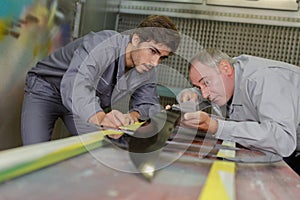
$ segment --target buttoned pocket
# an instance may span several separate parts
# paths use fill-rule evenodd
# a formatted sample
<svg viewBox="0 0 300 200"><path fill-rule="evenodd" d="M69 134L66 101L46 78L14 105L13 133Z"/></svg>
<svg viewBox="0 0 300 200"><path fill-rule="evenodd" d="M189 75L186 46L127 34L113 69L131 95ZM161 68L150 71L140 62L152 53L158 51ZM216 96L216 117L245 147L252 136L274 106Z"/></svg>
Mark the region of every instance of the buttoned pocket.
<svg viewBox="0 0 300 200"><path fill-rule="evenodd" d="M25 91L31 93L38 95L41 97L45 97L57 99L61 99L60 94L57 90L53 85L42 78L38 76L34 75L29 75L28 77L27 75L26 82Z"/></svg>

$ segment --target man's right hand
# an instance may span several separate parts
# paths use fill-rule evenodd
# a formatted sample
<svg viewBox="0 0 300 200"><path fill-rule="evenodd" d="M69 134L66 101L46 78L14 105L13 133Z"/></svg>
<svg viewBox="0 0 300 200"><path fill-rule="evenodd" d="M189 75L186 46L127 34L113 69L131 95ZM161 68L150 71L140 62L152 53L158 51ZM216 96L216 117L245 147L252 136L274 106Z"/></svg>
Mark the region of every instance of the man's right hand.
<svg viewBox="0 0 300 200"><path fill-rule="evenodd" d="M182 119L181 120L181 124L190 127L195 128L202 131L207 132L214 134L217 132L218 128L218 121L210 117L208 113L201 111L196 111L198 112L193 112L185 113Z"/></svg>
<svg viewBox="0 0 300 200"><path fill-rule="evenodd" d="M105 114L104 112L99 112L92 116L89 120L90 123L93 123L100 126L108 127L117 128L121 126L126 126L130 124L133 124L135 121L131 116L130 114L124 114L121 112L117 110L113 110L110 112Z"/></svg>
<svg viewBox="0 0 300 200"><path fill-rule="evenodd" d="M185 90L181 92L180 95L180 99L179 97L180 102L194 101L194 102L198 101L199 96L197 92L190 90Z"/></svg>
<svg viewBox="0 0 300 200"><path fill-rule="evenodd" d="M138 119L136 119L132 117L137 115L124 114L117 110L112 110L112 111L106 114L103 112L99 112L92 116L89 120L89 122L95 124L99 126L115 128L119 128L121 126L126 126L130 124L132 124ZM109 135L109 137L116 139L120 138L123 135L121 134L116 134L114 135Z"/></svg>

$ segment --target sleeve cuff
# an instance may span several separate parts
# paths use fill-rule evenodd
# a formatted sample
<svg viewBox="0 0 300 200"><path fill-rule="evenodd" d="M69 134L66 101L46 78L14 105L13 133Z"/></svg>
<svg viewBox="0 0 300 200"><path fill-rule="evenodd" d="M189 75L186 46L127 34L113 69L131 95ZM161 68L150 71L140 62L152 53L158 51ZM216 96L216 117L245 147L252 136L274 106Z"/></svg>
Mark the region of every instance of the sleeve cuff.
<svg viewBox="0 0 300 200"><path fill-rule="evenodd" d="M88 122L89 119L95 114L99 112L104 111L100 108L101 107L96 105L94 106L89 104L89 105L84 106L81 111L80 116L80 117L84 122Z"/></svg>

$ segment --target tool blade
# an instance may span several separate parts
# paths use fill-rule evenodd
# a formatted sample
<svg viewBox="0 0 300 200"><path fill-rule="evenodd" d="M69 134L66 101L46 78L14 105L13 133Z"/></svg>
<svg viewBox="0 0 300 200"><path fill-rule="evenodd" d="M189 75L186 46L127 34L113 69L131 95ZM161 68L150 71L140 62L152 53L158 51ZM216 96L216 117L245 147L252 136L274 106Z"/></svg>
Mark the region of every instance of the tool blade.
<svg viewBox="0 0 300 200"><path fill-rule="evenodd" d="M133 163L138 170L147 180L151 181L155 175L156 165L157 160L162 149L165 145L170 135L173 131L175 127L176 122L180 116L180 112L174 111L165 110L158 113L153 117L146 123L135 131L133 135L129 137L128 144L128 148L130 157Z"/></svg>

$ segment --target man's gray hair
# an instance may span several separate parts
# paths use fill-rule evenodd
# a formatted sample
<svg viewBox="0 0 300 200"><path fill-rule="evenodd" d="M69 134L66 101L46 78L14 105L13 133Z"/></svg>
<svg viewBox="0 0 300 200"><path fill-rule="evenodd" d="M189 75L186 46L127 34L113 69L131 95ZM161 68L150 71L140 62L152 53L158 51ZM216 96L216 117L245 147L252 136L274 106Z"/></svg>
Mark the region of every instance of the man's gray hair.
<svg viewBox="0 0 300 200"><path fill-rule="evenodd" d="M209 67L218 67L220 62L224 60L225 60L231 64L232 66L235 61L235 60L230 57L225 53L224 53L218 49L214 48L207 48L201 50L192 58L190 63L195 62L193 61L198 61L205 65Z"/></svg>

